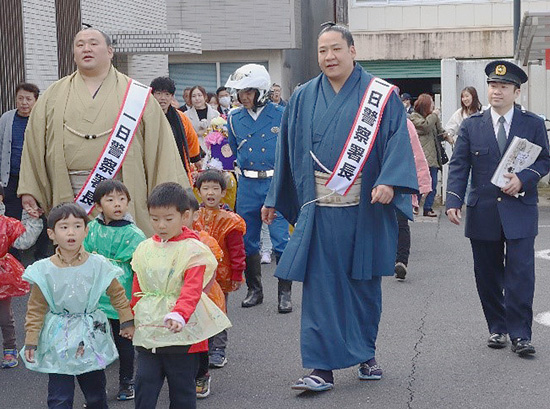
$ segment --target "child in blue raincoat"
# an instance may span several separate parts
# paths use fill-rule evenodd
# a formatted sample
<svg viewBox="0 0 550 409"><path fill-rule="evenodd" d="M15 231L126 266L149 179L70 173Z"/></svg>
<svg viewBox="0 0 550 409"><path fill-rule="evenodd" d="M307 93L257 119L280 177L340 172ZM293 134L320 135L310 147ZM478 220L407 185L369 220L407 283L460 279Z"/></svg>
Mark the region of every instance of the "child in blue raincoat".
<svg viewBox="0 0 550 409"><path fill-rule="evenodd" d="M26 336L23 359L28 369L49 374L48 408L72 407L74 396L74 377L76 376L89 408L107 408L105 367L115 360L118 356L106 315L98 307L100 297L106 291L113 305L118 311L121 324L120 336L131 339L134 331L132 314L124 289L115 278L123 272L102 256L88 253L81 247L88 230L87 225L88 219L85 211L74 203L64 203L52 209L48 218L48 236L58 245L55 254L50 258L37 261L26 269L23 278L33 285L29 299L25 326Z"/></svg>

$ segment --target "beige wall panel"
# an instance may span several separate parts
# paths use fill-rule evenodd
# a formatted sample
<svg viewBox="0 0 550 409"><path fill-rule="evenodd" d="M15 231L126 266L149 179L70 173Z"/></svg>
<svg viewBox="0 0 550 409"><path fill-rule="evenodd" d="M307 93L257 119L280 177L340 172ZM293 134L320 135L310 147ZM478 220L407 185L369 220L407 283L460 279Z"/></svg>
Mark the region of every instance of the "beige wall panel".
<svg viewBox="0 0 550 409"><path fill-rule="evenodd" d="M513 0L496 0L486 2L438 4L435 0L433 5L426 5L414 4L406 6L384 5L364 7L366 6L356 6L351 0L349 15L351 31L396 31L408 29L421 30L440 28L464 28L504 26L513 26ZM522 14L526 11L550 11L550 1L534 0L530 1L522 0Z"/></svg>
<svg viewBox="0 0 550 409"><path fill-rule="evenodd" d="M455 6L456 23L458 26L467 27L471 27L474 25L475 7L471 7Z"/></svg>
<svg viewBox="0 0 550 409"><path fill-rule="evenodd" d="M532 11L546 11L550 10L550 2L548 1L527 1L523 0L522 3L522 13L527 10Z"/></svg>
<svg viewBox="0 0 550 409"><path fill-rule="evenodd" d="M388 7L384 9L385 11L385 22L391 26L393 30L403 30L407 27L404 26L404 7Z"/></svg>
<svg viewBox="0 0 550 409"><path fill-rule="evenodd" d="M457 6L455 5L442 5L438 7L438 26L442 28L453 28L462 24L457 19L457 12L456 14Z"/></svg>
<svg viewBox="0 0 550 409"><path fill-rule="evenodd" d="M386 19L385 8L378 7L376 8L372 8L368 14L368 19L366 20L368 25L369 31L382 31L387 29L386 23Z"/></svg>
<svg viewBox="0 0 550 409"><path fill-rule="evenodd" d="M421 25L418 29L426 29L436 27L438 26L438 6L420 6L421 18Z"/></svg>
<svg viewBox="0 0 550 409"><path fill-rule="evenodd" d="M493 12L492 14L493 18L492 22L493 26L513 26L513 9L509 3L497 3L493 5Z"/></svg>
<svg viewBox="0 0 550 409"><path fill-rule="evenodd" d="M492 4L481 4L475 6L474 23L476 27L488 27L492 25L493 14L492 9Z"/></svg>
<svg viewBox="0 0 550 409"><path fill-rule="evenodd" d="M403 16L403 25L405 29L415 30L419 28L421 24L421 11L419 7L412 8L410 7L402 7L403 11L402 10Z"/></svg>
<svg viewBox="0 0 550 409"><path fill-rule="evenodd" d="M348 15L349 19L349 25L352 30L356 27L357 29L364 30L368 30L368 23L367 21L369 12L372 8L354 7L350 7Z"/></svg>

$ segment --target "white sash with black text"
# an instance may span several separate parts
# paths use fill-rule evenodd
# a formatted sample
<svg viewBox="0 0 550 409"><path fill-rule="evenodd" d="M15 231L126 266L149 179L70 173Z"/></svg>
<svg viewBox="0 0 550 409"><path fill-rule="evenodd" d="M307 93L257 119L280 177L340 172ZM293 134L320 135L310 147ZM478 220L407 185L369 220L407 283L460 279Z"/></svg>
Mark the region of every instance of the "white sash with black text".
<svg viewBox="0 0 550 409"><path fill-rule="evenodd" d="M94 209L94 202L93 197L96 187L102 180L113 179L120 169L123 163L138 126L140 122L148 100L151 94L150 88L134 80L130 79L123 102L114 126L109 138L104 147L102 152L84 185L75 198L75 203L79 204L88 214Z"/></svg>
<svg viewBox="0 0 550 409"><path fill-rule="evenodd" d="M355 118L352 128L340 157L326 185L330 189L342 195L346 195L359 175L374 145L380 125L384 108L391 94L397 87L379 78L373 78L369 84L365 92Z"/></svg>

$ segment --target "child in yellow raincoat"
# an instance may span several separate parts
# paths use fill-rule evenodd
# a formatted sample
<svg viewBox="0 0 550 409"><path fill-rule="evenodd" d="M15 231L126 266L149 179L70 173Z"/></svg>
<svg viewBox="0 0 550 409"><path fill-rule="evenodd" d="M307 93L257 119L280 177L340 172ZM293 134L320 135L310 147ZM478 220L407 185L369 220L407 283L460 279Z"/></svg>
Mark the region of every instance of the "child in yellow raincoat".
<svg viewBox="0 0 550 409"><path fill-rule="evenodd" d="M170 407L196 409L196 393L195 380L200 358L198 353L208 351L208 338L231 326L224 312L202 292L214 275L217 263L210 249L199 241L198 235L185 226L192 216L188 197L182 186L176 183L164 183L155 188L147 201L152 226L156 234L151 238L140 243L133 256L132 266L135 271L132 302L135 315L135 325L134 344L138 352L136 380L136 409L156 408L159 393L166 377L170 387Z"/></svg>

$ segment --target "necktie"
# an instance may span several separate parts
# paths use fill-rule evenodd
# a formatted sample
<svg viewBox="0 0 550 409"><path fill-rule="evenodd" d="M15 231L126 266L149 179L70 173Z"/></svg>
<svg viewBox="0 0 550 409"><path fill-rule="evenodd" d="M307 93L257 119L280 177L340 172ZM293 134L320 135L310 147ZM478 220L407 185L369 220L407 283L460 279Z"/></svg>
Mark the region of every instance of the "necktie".
<svg viewBox="0 0 550 409"><path fill-rule="evenodd" d="M503 155L505 148L507 140L506 132L504 126L505 118L502 116L498 119L499 125L497 136L497 141L501 155Z"/></svg>

